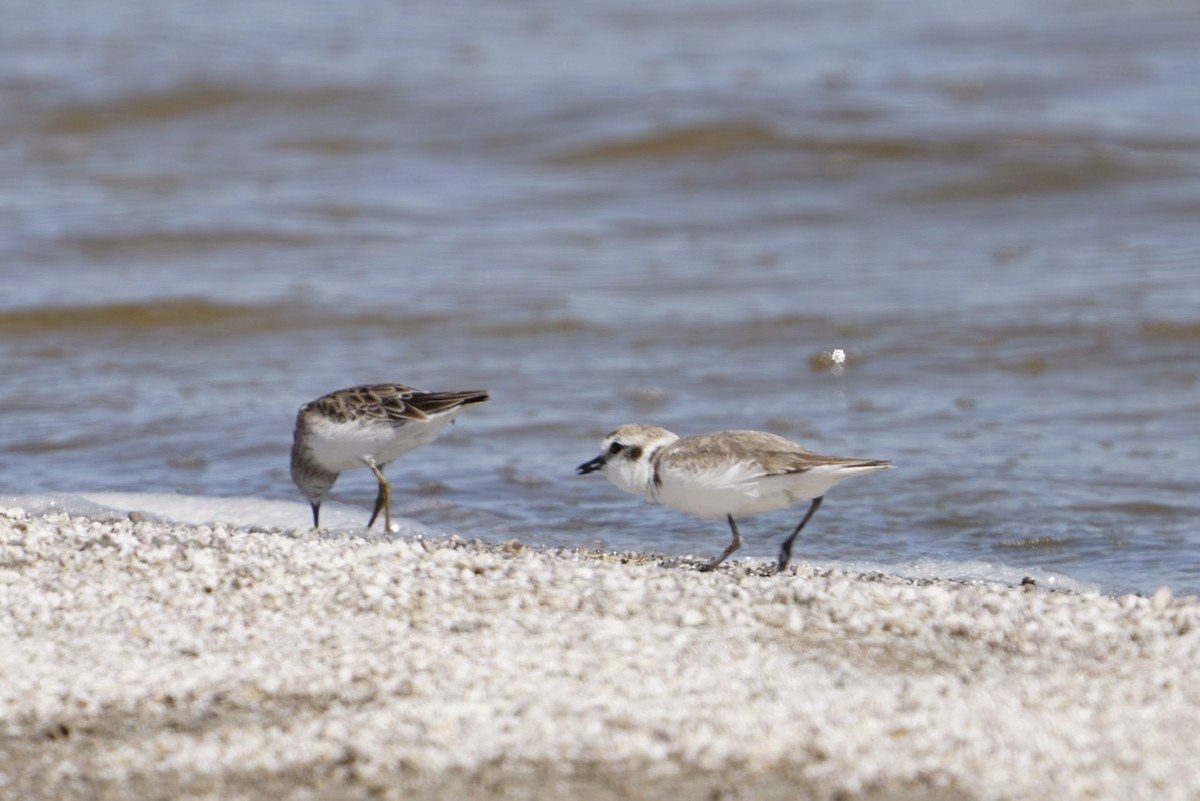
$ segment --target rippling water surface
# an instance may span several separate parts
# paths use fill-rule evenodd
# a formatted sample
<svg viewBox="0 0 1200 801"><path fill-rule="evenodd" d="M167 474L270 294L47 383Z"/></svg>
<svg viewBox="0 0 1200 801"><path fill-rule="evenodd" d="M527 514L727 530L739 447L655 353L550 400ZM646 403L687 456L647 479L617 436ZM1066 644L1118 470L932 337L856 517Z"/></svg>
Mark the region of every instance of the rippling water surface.
<svg viewBox="0 0 1200 801"><path fill-rule="evenodd" d="M653 507L573 470L617 423L644 419L686 434L729 427L773 429L820 451L893 459L900 469L837 487L796 548L799 558L898 570L934 561L950 575L1061 574L1111 590L1200 592L1200 455L1200 91L1200 11L1177 3L731 2L444 4L209 3L201 7L118 0L74 9L23 2L0 29L0 404L0 474L4 492L119 491L297 498L286 470L293 415L301 401L355 382L400 381L429 389L491 388L496 397L438 442L392 466L400 512L433 527L479 537L714 555L728 540L723 526ZM770 557L801 509L747 520L745 556ZM366 472L343 476L334 497L369 507L374 483ZM820 356L837 347L850 357L840 376Z"/></svg>

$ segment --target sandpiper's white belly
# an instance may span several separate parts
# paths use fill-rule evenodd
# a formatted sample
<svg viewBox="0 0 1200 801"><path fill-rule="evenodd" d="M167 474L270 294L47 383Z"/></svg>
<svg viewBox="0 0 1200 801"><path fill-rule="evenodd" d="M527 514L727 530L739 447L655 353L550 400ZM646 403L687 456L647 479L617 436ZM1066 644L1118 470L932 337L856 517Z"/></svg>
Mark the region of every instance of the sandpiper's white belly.
<svg viewBox="0 0 1200 801"><path fill-rule="evenodd" d="M457 408L422 422L407 422L399 426L380 420L333 422L318 417L312 421L307 440L314 461L327 471L335 472L364 467L368 456L382 466L409 451L433 441L441 430L453 420L459 410Z"/></svg>

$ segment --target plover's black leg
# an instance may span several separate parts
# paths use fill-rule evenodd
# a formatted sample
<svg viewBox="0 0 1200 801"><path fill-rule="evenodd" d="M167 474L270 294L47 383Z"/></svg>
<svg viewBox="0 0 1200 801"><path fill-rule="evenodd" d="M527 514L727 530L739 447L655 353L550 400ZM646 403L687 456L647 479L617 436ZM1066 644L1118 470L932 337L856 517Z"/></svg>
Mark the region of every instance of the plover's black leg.
<svg viewBox="0 0 1200 801"><path fill-rule="evenodd" d="M731 541L722 554L699 568L700 572L706 572L711 571L742 546L743 540L735 520L731 515L727 515L727 519L733 536Z"/></svg>
<svg viewBox="0 0 1200 801"><path fill-rule="evenodd" d="M806 514L791 534L784 542L781 547L777 563L777 572L782 572L787 566L790 560L793 543L801 531L820 506L823 500L823 496L819 496L814 498Z"/></svg>

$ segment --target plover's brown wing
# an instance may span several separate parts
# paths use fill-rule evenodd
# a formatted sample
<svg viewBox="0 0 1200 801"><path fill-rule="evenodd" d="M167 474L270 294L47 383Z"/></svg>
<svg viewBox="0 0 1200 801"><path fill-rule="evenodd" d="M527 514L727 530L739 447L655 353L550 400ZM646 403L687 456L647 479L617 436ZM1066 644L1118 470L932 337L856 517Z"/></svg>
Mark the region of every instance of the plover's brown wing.
<svg viewBox="0 0 1200 801"><path fill-rule="evenodd" d="M725 468L738 475L741 480L770 476L802 473L818 467L879 468L890 466L887 461L823 455L814 453L781 436L766 432L746 430L742 431L728 431L693 436L682 439L664 449L663 460L680 465L688 464L693 470L713 471Z"/></svg>
<svg viewBox="0 0 1200 801"><path fill-rule="evenodd" d="M805 472L815 468L824 467L850 471L861 469L867 469L871 470L892 467L892 462L885 460L881 460L851 457L830 456L807 452L803 454L795 454L789 459L781 455L778 465L773 465L782 469L774 470L771 474L784 474Z"/></svg>

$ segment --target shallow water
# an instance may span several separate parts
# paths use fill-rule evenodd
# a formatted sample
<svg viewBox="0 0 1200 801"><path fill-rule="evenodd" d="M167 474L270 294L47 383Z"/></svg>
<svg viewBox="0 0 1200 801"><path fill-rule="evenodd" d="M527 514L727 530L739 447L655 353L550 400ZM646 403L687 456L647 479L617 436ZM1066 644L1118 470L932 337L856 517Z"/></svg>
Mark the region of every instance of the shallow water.
<svg viewBox="0 0 1200 801"><path fill-rule="evenodd" d="M951 3L613 3L570 9L547 3L335 7L312 3L208 4L203 10L121 0L67 14L31 2L0 29L0 403L0 472L5 493L112 491L296 499L286 468L293 414L302 401L355 382L398 381L429 389L491 388L496 401L466 416L437 443L392 466L399 515L476 537L713 555L728 541L725 527L650 506L574 469L616 424L639 419L685 432L765 427L824 452L895 460L899 469L838 486L795 548L797 558L903 569L932 560L984 572L1053 571L1112 590L1200 592L1197 424L1200 413L1200 200L1199 12L1179 4ZM801 510L746 520L744 555L770 558ZM365 471L341 479L335 499L369 508L374 483ZM820 354L845 349L846 372L835 376Z"/></svg>

